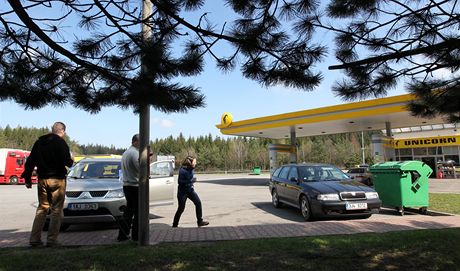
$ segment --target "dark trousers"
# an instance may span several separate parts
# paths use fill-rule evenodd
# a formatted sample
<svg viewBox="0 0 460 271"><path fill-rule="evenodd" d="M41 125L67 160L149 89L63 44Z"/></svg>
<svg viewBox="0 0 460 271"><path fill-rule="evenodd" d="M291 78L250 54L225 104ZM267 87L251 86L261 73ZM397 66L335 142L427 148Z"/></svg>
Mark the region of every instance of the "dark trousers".
<svg viewBox="0 0 460 271"><path fill-rule="evenodd" d="M130 231L131 231L131 239L137 242L138 238L138 215L139 211L138 204L138 200L139 188L134 186L123 186L123 189L127 203L126 209L123 213L123 215L119 222L119 228L120 226L118 238L120 240L127 239L129 235ZM132 232L131 230L132 226Z"/></svg>
<svg viewBox="0 0 460 271"><path fill-rule="evenodd" d="M193 189L191 190L183 190L179 189L177 194L178 204L178 208L176 212L174 217L173 226L178 226L180 218L185 208L186 204L187 198L191 200L194 203L195 207L197 222L198 223L202 221L202 208L201 201L198 195Z"/></svg>

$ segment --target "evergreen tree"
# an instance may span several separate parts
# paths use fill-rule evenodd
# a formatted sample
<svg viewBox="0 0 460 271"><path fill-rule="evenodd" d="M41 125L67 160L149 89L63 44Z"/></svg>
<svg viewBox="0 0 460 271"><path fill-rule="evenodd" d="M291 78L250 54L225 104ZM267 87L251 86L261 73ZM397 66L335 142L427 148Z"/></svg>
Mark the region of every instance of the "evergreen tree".
<svg viewBox="0 0 460 271"><path fill-rule="evenodd" d="M154 153L154 162L157 155L173 155L176 159L176 167L179 167L185 157L191 155L198 158L197 171L232 171L250 170L255 166L259 166L265 170L269 170L268 144L273 142L269 139L259 138L229 137L225 139L208 135L204 136L184 138L182 134L177 137L170 136L163 139L156 139L151 142L151 149ZM298 162L311 162L330 163L342 167L347 167L362 163L362 155L360 143L361 134L355 133L328 135L305 138L298 138ZM33 144L38 137L50 132L48 128L32 128L20 127L12 128L8 126L0 129L0 148L14 148L30 150ZM91 144L81 145L72 139L70 135L66 135L66 140L69 144L70 150L74 155L105 154L122 154L126 149L112 146L106 146L99 144ZM368 132L363 134L365 139L366 163L372 164L370 145L370 139L372 132ZM285 153L278 153L278 164L284 164L289 162L289 155Z"/></svg>
<svg viewBox="0 0 460 271"><path fill-rule="evenodd" d="M335 20L331 25L321 25L336 32L336 58L341 64L328 67L332 69L342 69L348 78L335 84L333 91L338 95L348 100L385 96L389 90L395 87L403 80L409 81L407 88L418 98L408 106L414 115L425 117L444 116L450 122L455 123L460 121L460 76L458 72L460 68L460 49L459 23L460 7L457 1L427 0L416 1L398 0L380 0L358 1L331 0L326 12Z"/></svg>
<svg viewBox="0 0 460 271"><path fill-rule="evenodd" d="M184 112L204 105L204 95L194 86L183 86L172 81L180 76L195 76L203 71L205 57L210 56L220 70L229 71L239 67L244 77L254 80L265 86L284 85L309 91L320 83L321 73L312 71L314 64L321 59L325 49L310 42L311 27L303 21L304 13L317 8L317 1L293 0L279 1L239 0L225 0L222 4L227 10L235 12L237 19L232 22L212 22L208 20L204 0L151 0L152 14L143 20L141 14L143 1L125 1L7 0L0 14L0 42L2 49L0 57L0 100L12 100L30 109L42 108L46 105L60 105L67 104L95 113L105 106L116 106L138 110L138 106L147 104L162 112ZM226 50L227 54L223 56L217 45L229 45L234 51ZM185 20L187 14L202 13L198 20ZM142 35L138 32L142 26L148 28L151 35Z"/></svg>

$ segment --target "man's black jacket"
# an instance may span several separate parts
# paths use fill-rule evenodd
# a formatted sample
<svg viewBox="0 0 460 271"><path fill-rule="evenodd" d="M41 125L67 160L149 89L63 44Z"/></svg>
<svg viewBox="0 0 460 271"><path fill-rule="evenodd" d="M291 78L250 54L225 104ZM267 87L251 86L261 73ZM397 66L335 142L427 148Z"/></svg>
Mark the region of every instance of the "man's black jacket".
<svg viewBox="0 0 460 271"><path fill-rule="evenodd" d="M30 183L32 173L35 167L37 167L37 174L39 179L46 179L50 178L63 179L66 177L67 171L66 166L69 167L74 163L71 157L69 148L65 140L56 134L50 133L42 136L35 142L30 155L27 159L25 166L25 170L21 176L26 179L26 183Z"/></svg>

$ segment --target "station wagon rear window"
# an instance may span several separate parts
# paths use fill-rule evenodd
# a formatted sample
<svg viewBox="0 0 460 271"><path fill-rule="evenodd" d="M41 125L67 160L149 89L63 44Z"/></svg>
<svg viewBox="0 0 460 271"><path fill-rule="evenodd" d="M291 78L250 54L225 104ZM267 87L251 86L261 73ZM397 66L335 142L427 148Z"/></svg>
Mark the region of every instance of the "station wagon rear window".
<svg viewBox="0 0 460 271"><path fill-rule="evenodd" d="M279 175L280 178L284 178L285 180L287 178L290 167L283 167Z"/></svg>
<svg viewBox="0 0 460 271"><path fill-rule="evenodd" d="M281 166L280 168L276 169L273 174L274 177L278 177L279 174L281 170Z"/></svg>

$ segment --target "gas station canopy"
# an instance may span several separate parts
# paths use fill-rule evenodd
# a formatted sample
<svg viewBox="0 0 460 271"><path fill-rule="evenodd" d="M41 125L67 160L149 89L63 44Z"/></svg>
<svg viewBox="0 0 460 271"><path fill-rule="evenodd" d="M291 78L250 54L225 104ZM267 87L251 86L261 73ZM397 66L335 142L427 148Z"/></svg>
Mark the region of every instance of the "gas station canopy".
<svg viewBox="0 0 460 271"><path fill-rule="evenodd" d="M383 130L389 128L388 125L393 129L397 129L409 127L428 127L445 123L441 117L431 119L421 118L412 116L407 107L408 102L416 98L410 94L401 95L376 99L318 108L250 119L232 122L231 117L223 116L221 124L216 125L222 134L240 136L259 137L275 139L290 138L291 131L296 133L296 137L304 137L318 135L344 133L371 130Z"/></svg>

